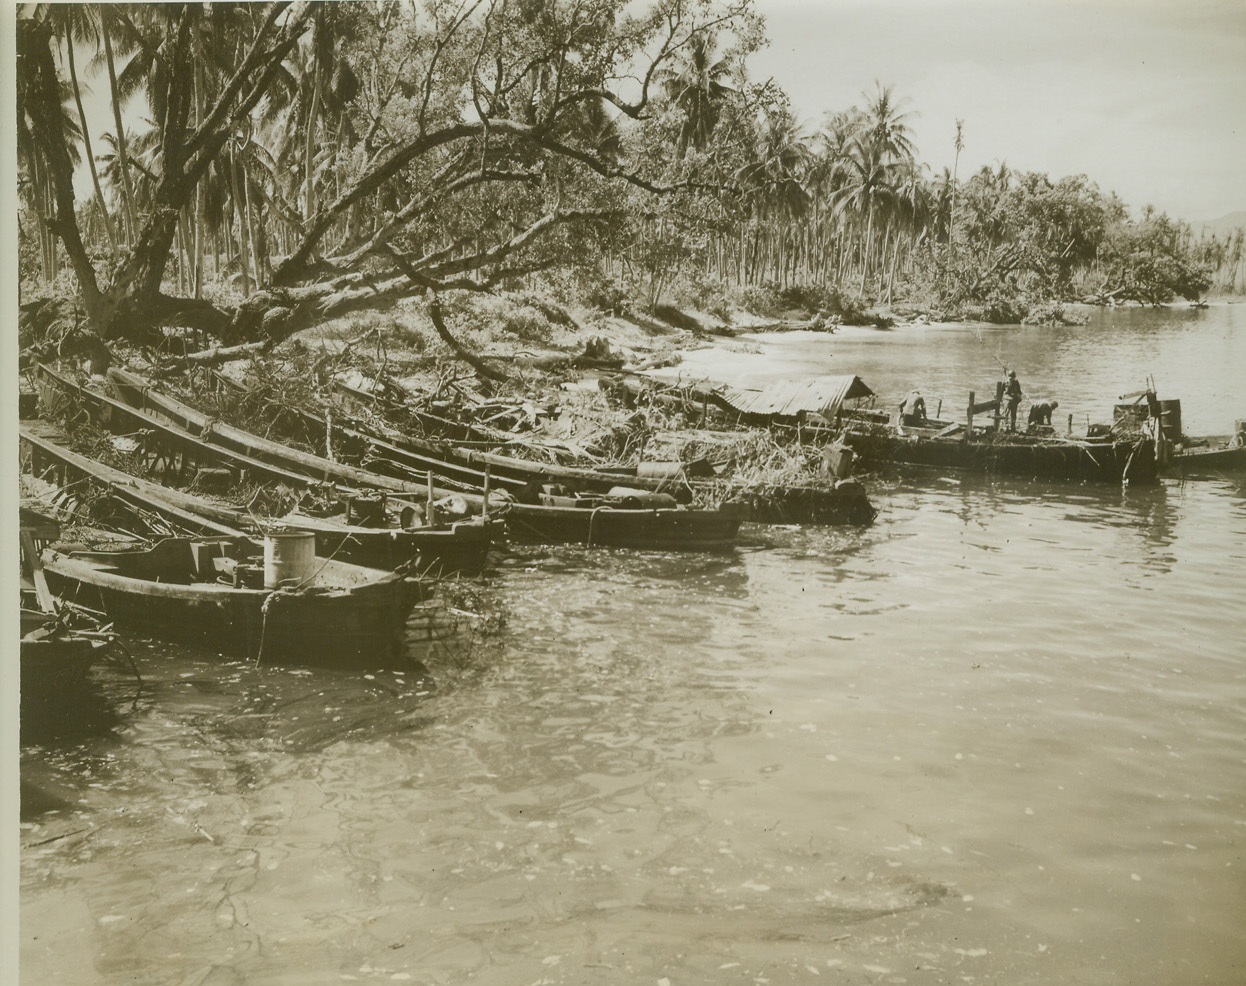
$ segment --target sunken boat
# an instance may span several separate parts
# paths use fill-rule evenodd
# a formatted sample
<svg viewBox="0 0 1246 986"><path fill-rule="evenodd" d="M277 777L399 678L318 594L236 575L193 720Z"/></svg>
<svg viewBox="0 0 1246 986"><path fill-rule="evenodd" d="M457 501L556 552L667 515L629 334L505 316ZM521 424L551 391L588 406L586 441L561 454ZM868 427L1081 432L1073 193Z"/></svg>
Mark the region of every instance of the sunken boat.
<svg viewBox="0 0 1246 986"><path fill-rule="evenodd" d="M1180 399L1159 399L1152 384L1147 390L1122 396L1114 409L1113 430L1132 435L1146 437L1157 423L1166 441L1165 455L1161 459L1161 471L1166 475L1182 479L1216 479L1228 474L1246 471L1246 420L1236 420L1232 436L1192 437L1184 433Z"/></svg>
<svg viewBox="0 0 1246 986"><path fill-rule="evenodd" d="M42 563L41 550L44 544L60 537L60 525L53 519L22 508L19 528L21 571L19 623L20 635L20 694L23 713L71 704L89 689L89 673L96 664L111 653L118 635L94 616L80 609L59 604L49 585Z"/></svg>
<svg viewBox="0 0 1246 986"><path fill-rule="evenodd" d="M1232 438L1211 438L1197 439L1174 448L1170 457L1168 472L1180 478L1219 478L1225 474L1246 472L1246 433L1240 431Z"/></svg>
<svg viewBox="0 0 1246 986"><path fill-rule="evenodd" d="M516 541L547 543L580 543L592 546L654 550L714 551L732 548L748 510L743 504L728 501L713 509L693 509L677 504L671 496L620 487L604 495L581 494L554 486L547 486L538 493L539 503L517 503L507 515L508 530Z"/></svg>

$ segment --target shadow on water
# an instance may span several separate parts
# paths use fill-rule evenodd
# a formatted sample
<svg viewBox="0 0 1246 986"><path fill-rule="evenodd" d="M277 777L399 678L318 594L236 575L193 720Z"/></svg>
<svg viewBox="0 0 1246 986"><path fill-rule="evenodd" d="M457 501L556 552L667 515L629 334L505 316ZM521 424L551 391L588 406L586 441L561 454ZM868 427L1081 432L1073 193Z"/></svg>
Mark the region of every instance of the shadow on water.
<svg viewBox="0 0 1246 986"><path fill-rule="evenodd" d="M132 797L137 789L171 797L179 789L240 793L257 790L295 769L301 757L322 752L340 742L385 740L421 732L434 723L426 705L490 659L488 647L474 646L470 672L464 656L445 642L412 648L405 668L351 671L291 665L264 666L165 641L135 637L127 640L142 681L110 667L93 669L90 688L43 703L23 703L21 719L21 815L24 822L61 815L60 828L86 804ZM151 777L135 771L137 762L156 767Z"/></svg>
<svg viewBox="0 0 1246 986"><path fill-rule="evenodd" d="M93 738L106 737L123 721L114 700L104 694L99 685L92 681L84 689L38 698L23 697L20 710L20 739L23 746L47 743L74 744Z"/></svg>

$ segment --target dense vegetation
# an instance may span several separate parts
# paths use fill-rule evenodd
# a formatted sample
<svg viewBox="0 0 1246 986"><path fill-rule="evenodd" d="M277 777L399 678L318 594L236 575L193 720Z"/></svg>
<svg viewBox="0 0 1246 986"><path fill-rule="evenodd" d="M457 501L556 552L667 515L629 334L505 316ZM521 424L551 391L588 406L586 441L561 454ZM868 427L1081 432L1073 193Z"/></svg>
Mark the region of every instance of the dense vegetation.
<svg viewBox="0 0 1246 986"><path fill-rule="evenodd" d="M419 0L411 3L25 5L17 17L17 71L21 273L25 300L52 293L77 295L86 326L99 340L145 341L172 324L202 327L226 342L287 335L319 319L416 292L492 289L542 278L602 307L668 301L712 307L731 293L781 295L814 310L906 302L931 310L1015 321L1037 304L1087 296L1154 303L1206 293L1217 270L1228 289L1241 289L1243 240L1198 242L1183 224L1149 211L1132 219L1124 203L1081 176L1056 180L1003 167L962 178L954 167L931 179L918 159L904 108L891 89L876 84L859 106L827 114L815 132L802 131L785 94L772 83L746 82L746 59L765 39L750 0L653 0L647 8L622 0ZM86 74L108 88L113 129L92 134L82 100ZM75 198L74 177L81 162L90 173L91 195ZM962 148L960 125L948 147Z"/></svg>

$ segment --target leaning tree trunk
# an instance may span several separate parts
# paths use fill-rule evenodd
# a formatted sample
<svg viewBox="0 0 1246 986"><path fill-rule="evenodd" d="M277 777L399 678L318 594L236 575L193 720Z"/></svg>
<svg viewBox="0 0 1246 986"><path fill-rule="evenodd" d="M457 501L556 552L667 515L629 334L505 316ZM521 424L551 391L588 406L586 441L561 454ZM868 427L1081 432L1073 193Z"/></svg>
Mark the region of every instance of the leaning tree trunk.
<svg viewBox="0 0 1246 986"><path fill-rule="evenodd" d="M135 222L134 194L128 168L128 147L122 119L113 51L109 34L109 26L106 20L101 29L104 42L106 61L110 83L111 100L116 132L117 163L120 169L127 241L132 243L136 233Z"/></svg>
<svg viewBox="0 0 1246 986"><path fill-rule="evenodd" d="M445 323L439 300L436 294L431 294L429 301L429 314L435 328L442 340L448 344L458 357L473 367L477 373L486 378L495 381L504 382L510 379L507 375L490 367L474 354L464 348L450 332Z"/></svg>
<svg viewBox="0 0 1246 986"><path fill-rule="evenodd" d="M244 296L250 295L252 286L249 255L250 249L246 213L243 202L239 177L239 168L235 151L230 148L230 165L233 203L239 226L239 253L242 277L242 287Z"/></svg>
<svg viewBox="0 0 1246 986"><path fill-rule="evenodd" d="M115 263L118 256L118 241L111 217L104 200L94 156L76 70L73 39L67 33L65 46L72 87L79 116L85 155L89 168L95 198L110 246L111 255Z"/></svg>

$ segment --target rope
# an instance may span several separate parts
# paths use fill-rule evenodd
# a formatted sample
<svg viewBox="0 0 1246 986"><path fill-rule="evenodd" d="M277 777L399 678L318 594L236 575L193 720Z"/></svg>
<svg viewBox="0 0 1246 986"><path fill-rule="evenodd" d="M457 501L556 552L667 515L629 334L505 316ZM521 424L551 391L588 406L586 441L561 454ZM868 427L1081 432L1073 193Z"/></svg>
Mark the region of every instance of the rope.
<svg viewBox="0 0 1246 986"><path fill-rule="evenodd" d="M122 642L119 636L114 635L110 642L110 646L119 650L125 657L138 683L139 689L135 696L135 702L141 694L144 682L131 652Z"/></svg>
<svg viewBox="0 0 1246 986"><path fill-rule="evenodd" d="M594 530L596 517L599 511L613 509L608 506L602 505L592 509L590 513L587 545L591 547L594 543Z"/></svg>
<svg viewBox="0 0 1246 986"><path fill-rule="evenodd" d="M263 602L261 606L261 613L262 617L260 641L255 660L255 667L259 666L263 655L270 604L277 595L278 590L274 590Z"/></svg>

